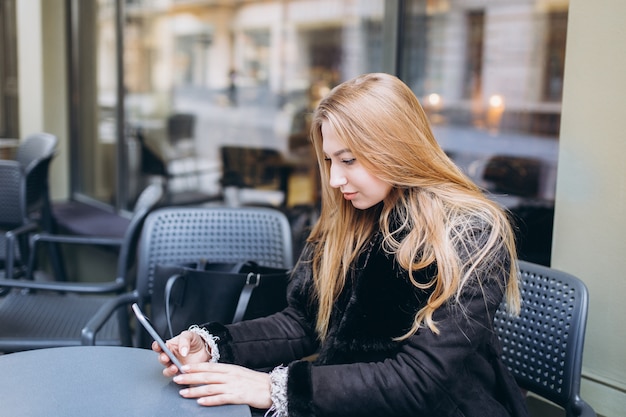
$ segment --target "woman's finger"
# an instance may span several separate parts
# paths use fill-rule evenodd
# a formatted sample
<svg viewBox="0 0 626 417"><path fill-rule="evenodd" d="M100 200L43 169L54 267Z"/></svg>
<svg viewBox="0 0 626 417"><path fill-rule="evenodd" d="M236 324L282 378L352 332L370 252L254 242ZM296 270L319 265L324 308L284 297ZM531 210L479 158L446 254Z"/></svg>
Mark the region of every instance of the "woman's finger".
<svg viewBox="0 0 626 417"><path fill-rule="evenodd" d="M163 369L163 375L167 377L172 377L178 374L179 372L178 368L175 365L171 364L170 365Z"/></svg>
<svg viewBox="0 0 626 417"><path fill-rule="evenodd" d="M158 355L158 359L161 364L165 366L169 366L170 363L171 365L171 361L169 357L165 353L161 353Z"/></svg>
<svg viewBox="0 0 626 417"><path fill-rule="evenodd" d="M235 404L247 404L257 408L269 408L271 404L269 375L265 373L254 371L243 367L230 364L210 363L198 363L183 366L184 374L176 375L173 379L175 383L188 386L180 390L181 396L188 398L197 398L200 405Z"/></svg>
<svg viewBox="0 0 626 417"><path fill-rule="evenodd" d="M184 373L174 376L173 381L180 385L191 385L224 384L235 379L233 376L219 372L202 372L196 371L190 370L190 367L185 366L183 367Z"/></svg>

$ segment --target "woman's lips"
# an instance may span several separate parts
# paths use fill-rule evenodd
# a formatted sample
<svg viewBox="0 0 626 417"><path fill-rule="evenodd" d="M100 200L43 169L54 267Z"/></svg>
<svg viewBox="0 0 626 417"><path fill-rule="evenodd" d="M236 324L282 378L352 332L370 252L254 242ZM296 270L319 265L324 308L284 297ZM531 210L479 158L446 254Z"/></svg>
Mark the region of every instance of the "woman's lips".
<svg viewBox="0 0 626 417"><path fill-rule="evenodd" d="M351 200L355 198L357 194L356 192L344 192L343 195L346 200Z"/></svg>

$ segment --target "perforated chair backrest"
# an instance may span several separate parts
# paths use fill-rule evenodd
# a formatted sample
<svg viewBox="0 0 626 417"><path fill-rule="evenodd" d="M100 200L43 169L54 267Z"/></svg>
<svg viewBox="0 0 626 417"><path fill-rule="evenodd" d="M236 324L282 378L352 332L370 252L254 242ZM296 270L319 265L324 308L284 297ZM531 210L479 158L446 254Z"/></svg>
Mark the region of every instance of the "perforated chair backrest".
<svg viewBox="0 0 626 417"><path fill-rule="evenodd" d="M0 164L0 227L11 229L26 223L28 221L26 207L26 188L22 170L12 161L8 164Z"/></svg>
<svg viewBox="0 0 626 417"><path fill-rule="evenodd" d="M43 205L48 203L49 183L49 166L54 156L58 140L56 136L48 133L36 133L28 136L21 142L16 153L16 160L21 164L24 169L26 177L26 199L28 212L31 213L41 209Z"/></svg>
<svg viewBox="0 0 626 417"><path fill-rule="evenodd" d="M143 190L137 199L130 222L124 236L122 245L120 249L117 269L118 277L125 276L125 274L130 268L134 262L136 253L134 249L137 245L140 238L142 228L148 215L157 205L162 199L164 195L164 187L160 184L151 184Z"/></svg>
<svg viewBox="0 0 626 417"><path fill-rule="evenodd" d="M0 193L2 197L0 201L0 224L10 229L20 226L29 222L32 214L38 213L45 203L48 203L48 175L50 162L53 157L57 141L56 136L46 133L37 133L27 137L20 143L14 161L3 163L0 167Z"/></svg>
<svg viewBox="0 0 626 417"><path fill-rule="evenodd" d="M56 136L51 134L42 132L29 135L22 140L17 150L15 158L27 171L34 161L52 156L55 150L58 140Z"/></svg>
<svg viewBox="0 0 626 417"><path fill-rule="evenodd" d="M588 291L584 283L576 277L562 271L523 261L519 261L522 297L522 310L519 317L511 317L505 312L504 305L497 311L494 324L503 347L503 359L521 388L528 390L545 398L564 408L569 416L581 415L582 410L589 407L580 397L580 386L583 348L587 316L588 300Z"/></svg>
<svg viewBox="0 0 626 417"><path fill-rule="evenodd" d="M156 210L149 215L144 225L140 242L137 275L137 291L141 299L149 301L152 291L154 271L157 264L181 264L205 260L209 262L239 262L252 260L263 266L288 268L292 266L292 239L288 220L282 212L270 208L248 207L216 207L199 208L179 207L161 208Z"/></svg>

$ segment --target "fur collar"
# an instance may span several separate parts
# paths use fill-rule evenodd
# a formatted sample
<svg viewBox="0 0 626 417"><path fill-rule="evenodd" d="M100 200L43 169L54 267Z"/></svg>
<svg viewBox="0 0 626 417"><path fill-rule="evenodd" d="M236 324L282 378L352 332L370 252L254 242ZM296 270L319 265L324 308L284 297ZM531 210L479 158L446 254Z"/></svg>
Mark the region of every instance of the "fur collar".
<svg viewBox="0 0 626 417"><path fill-rule="evenodd" d="M402 335L412 326L415 314L426 301L428 294L418 289L409 281L407 271L401 269L392 255L385 253L381 246L382 238L378 233L372 240L367 250L361 254L334 307L327 337L320 350L317 362L323 364L361 362L386 357L398 348L399 342L392 340Z"/></svg>

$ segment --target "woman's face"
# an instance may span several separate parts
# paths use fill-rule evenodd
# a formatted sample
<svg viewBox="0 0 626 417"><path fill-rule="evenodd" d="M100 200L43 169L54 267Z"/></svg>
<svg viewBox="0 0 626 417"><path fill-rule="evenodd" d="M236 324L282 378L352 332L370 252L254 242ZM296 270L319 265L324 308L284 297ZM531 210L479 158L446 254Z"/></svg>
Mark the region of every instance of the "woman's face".
<svg viewBox="0 0 626 417"><path fill-rule="evenodd" d="M323 150L327 161L330 165L330 186L339 189L342 193L344 198L352 203L355 208L363 210L371 207L381 202L389 193L392 187L391 185L372 175L368 172L345 146L328 123L324 121L322 125Z"/></svg>

